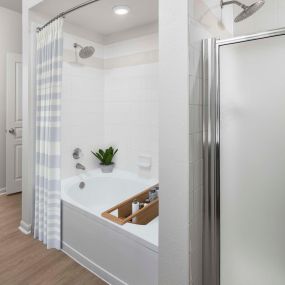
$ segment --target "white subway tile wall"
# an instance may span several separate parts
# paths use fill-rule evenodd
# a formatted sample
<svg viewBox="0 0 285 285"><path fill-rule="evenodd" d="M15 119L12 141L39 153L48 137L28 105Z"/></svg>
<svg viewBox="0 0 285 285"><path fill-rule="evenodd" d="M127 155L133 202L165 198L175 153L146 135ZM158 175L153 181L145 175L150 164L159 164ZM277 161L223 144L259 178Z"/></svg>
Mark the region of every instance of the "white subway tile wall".
<svg viewBox="0 0 285 285"><path fill-rule="evenodd" d="M78 174L82 171L75 169L76 162L72 157L73 150L78 147L82 149L83 157L79 161L89 169L94 169L97 165L90 152L95 147L104 146L104 87L103 83L104 77L104 71L90 67L78 66L65 62L63 68L63 84L62 107L62 177L65 178Z"/></svg>
<svg viewBox="0 0 285 285"><path fill-rule="evenodd" d="M117 147L119 151L115 159L118 168L131 171L147 177L158 178L158 52L158 34L153 34L102 46L66 33L65 49L71 51L74 42L84 45L92 45L96 47L95 57L99 60L108 61L108 68L104 70L104 62L101 67L95 59L79 60L83 65L78 65L68 62L64 62L62 117L62 144L63 154L62 159L63 177L68 177L82 172L75 169L75 162L72 157L72 150L77 147L82 148L84 157L79 161L89 169L98 168L98 161L91 155L90 151L99 147L106 147L110 145ZM151 156L152 166L148 169L140 169L137 164L140 155ZM71 53L66 52L68 61L74 61ZM156 51L149 62L148 51ZM118 59L125 60L123 64L118 64ZM135 58L139 53L139 63Z"/></svg>
<svg viewBox="0 0 285 285"><path fill-rule="evenodd" d="M105 142L108 144L113 144L120 149L116 160L118 168L126 169L136 173L138 169L137 162L140 154L148 155L152 157L152 166L148 174L152 177L158 177L158 94L157 90L158 64L153 64L134 66L114 69L105 71Z"/></svg>

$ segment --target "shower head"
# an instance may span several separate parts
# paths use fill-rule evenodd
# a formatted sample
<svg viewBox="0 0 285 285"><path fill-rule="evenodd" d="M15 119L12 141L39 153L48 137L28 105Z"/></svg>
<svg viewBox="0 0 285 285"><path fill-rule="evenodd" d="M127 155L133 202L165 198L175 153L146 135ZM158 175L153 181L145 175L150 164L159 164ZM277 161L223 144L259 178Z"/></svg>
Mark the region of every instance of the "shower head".
<svg viewBox="0 0 285 285"><path fill-rule="evenodd" d="M265 0L259 0L251 5L248 6L239 2L240 1L231 1L225 2L222 0L221 1L221 7L222 9L225 5L234 4L235 4L241 7L243 10L234 20L236 23L242 21L251 16L256 12L265 4Z"/></svg>
<svg viewBox="0 0 285 285"><path fill-rule="evenodd" d="M91 57L94 53L95 52L95 48L91 46L87 46L87 47L82 48L79 53L79 56L82 58L87 58Z"/></svg>
<svg viewBox="0 0 285 285"><path fill-rule="evenodd" d="M239 22L249 17L259 10L265 3L265 1L264 0L260 0L249 6L243 7L243 11L236 17L234 21L237 22Z"/></svg>
<svg viewBox="0 0 285 285"><path fill-rule="evenodd" d="M91 57L95 52L95 48L91 46L82 47L82 46L76 43L75 42L74 47L75 49L80 48L79 55L81 58L85 59Z"/></svg>

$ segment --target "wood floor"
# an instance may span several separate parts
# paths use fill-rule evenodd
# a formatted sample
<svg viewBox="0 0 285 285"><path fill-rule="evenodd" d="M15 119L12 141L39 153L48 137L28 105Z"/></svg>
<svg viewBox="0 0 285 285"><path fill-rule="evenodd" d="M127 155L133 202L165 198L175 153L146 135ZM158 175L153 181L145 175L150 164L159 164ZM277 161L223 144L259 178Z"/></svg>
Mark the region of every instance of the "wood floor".
<svg viewBox="0 0 285 285"><path fill-rule="evenodd" d="M34 240L31 236L27 236L21 233L18 228L20 222L21 204L21 194L10 196L0 196L0 285L77 285L105 285L106 283L101 280L72 260L61 251L51 250L47 250L41 242Z"/></svg>

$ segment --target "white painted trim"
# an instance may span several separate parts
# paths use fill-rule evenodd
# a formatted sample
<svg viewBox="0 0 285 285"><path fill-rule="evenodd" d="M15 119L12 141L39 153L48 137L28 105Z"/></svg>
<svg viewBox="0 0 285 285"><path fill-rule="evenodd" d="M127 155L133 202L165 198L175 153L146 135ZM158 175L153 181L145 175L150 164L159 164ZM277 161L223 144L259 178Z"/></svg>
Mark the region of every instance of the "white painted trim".
<svg viewBox="0 0 285 285"><path fill-rule="evenodd" d="M112 274L92 261L70 246L64 242L62 242L62 251L71 258L89 271L97 276L108 284L115 285L128 285L128 284Z"/></svg>
<svg viewBox="0 0 285 285"><path fill-rule="evenodd" d="M2 195L6 194L6 188L4 187L5 188L1 188L0 191L0 195Z"/></svg>
<svg viewBox="0 0 285 285"><path fill-rule="evenodd" d="M174 0L159 0L159 105L159 166L160 198L159 217L160 221L159 226L159 284L187 284L191 283L190 276L190 217L189 215L191 198L190 194L193 190L191 181L192 171L189 152L190 148L190 109L189 96L190 92L189 27L189 9L190 1L186 0L175 1L175 9L173 9ZM179 186L179 195L173 194L173 188ZM182 156L178 157L176 155L178 149ZM169 155L174 159L169 163ZM195 254L191 253L191 258L195 259ZM171 261L175 258L175 262ZM191 270L199 270L195 268Z"/></svg>
<svg viewBox="0 0 285 285"><path fill-rule="evenodd" d="M31 234L31 230L32 226L33 225L25 223L23 220L20 222L20 226L18 228L23 234L27 235Z"/></svg>
<svg viewBox="0 0 285 285"><path fill-rule="evenodd" d="M43 1L44 0L22 0L22 34L23 74L23 80L22 92L23 106L23 125L22 148L22 190L22 220L26 221L31 225L33 222L33 182L34 154L34 136L33 129L34 131L33 122L34 111L33 100L33 91L34 91L32 82L34 62L33 63L34 58L33 53L34 49L33 40L35 36L35 30L30 30L30 18L29 20L30 9Z"/></svg>
<svg viewBox="0 0 285 285"><path fill-rule="evenodd" d="M17 80L17 66L19 63L22 67L22 55L18 53L8 52L6 56L6 130L13 129L18 130L22 130L22 123L17 116L17 87L22 81L18 82L19 78ZM5 136L6 150L6 194L9 195L17 193L22 191L22 179L16 179L16 166L18 163L16 152L17 146L20 146L22 143L21 135L11 136L7 131Z"/></svg>

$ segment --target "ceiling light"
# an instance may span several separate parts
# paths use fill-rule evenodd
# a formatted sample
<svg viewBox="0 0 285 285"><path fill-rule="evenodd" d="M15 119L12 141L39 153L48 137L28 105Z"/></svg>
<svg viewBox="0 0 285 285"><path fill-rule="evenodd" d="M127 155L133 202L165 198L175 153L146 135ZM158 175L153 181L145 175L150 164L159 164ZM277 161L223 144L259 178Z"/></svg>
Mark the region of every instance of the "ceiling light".
<svg viewBox="0 0 285 285"><path fill-rule="evenodd" d="M114 9L113 10L116 15L125 15L129 13L130 12L130 8L127 6L116 6L112 8Z"/></svg>

